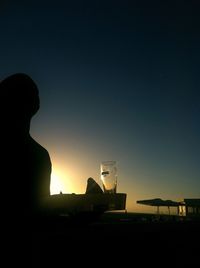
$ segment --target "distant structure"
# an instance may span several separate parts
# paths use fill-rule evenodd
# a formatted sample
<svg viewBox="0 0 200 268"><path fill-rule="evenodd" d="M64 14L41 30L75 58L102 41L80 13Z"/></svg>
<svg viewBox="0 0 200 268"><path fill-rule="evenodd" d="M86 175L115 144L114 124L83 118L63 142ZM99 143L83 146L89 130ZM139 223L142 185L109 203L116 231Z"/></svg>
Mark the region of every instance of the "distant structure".
<svg viewBox="0 0 200 268"><path fill-rule="evenodd" d="M155 198L155 199L142 200L138 200L137 203L139 204L153 206L157 207L157 214L160 214L160 207L167 207L170 215L170 207L176 207L177 209L177 215L181 216L192 217L200 217L200 199L196 198L190 199L183 199L183 201L177 202L178 201L167 200L163 200L159 198Z"/></svg>
<svg viewBox="0 0 200 268"><path fill-rule="evenodd" d="M196 216L200 217L200 199L184 199L183 203L182 205L185 210L185 216Z"/></svg>

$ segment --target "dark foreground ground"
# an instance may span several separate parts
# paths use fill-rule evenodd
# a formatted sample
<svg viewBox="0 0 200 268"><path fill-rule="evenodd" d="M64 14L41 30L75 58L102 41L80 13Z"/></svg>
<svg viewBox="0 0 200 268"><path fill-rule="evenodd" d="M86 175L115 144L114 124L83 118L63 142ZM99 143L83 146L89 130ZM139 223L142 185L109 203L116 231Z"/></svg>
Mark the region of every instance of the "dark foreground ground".
<svg viewBox="0 0 200 268"><path fill-rule="evenodd" d="M101 217L91 220L90 215L82 215L82 217L72 220L67 217L42 222L32 233L32 254L29 267L68 267L72 266L95 267L112 267L116 266L129 267L165 267L200 267L200 224L199 220L180 220L180 218L170 217L164 217L159 219L151 215L126 213L104 213Z"/></svg>

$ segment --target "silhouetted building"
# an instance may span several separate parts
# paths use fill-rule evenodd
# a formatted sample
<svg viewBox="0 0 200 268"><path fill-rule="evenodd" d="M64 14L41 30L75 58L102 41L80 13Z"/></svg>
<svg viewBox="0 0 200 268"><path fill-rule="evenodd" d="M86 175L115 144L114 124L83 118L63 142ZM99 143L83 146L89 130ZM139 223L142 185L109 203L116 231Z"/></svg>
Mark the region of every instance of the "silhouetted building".
<svg viewBox="0 0 200 268"><path fill-rule="evenodd" d="M184 199L183 204L183 205L185 209L185 216L192 217L200 217L200 199Z"/></svg>

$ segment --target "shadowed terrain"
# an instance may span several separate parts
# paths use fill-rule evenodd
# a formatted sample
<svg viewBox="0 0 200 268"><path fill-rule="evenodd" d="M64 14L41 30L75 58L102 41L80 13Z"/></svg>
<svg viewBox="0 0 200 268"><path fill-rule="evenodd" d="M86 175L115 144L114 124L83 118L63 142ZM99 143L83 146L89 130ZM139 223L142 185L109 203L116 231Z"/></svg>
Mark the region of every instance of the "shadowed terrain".
<svg viewBox="0 0 200 268"><path fill-rule="evenodd" d="M171 265L168 267L175 267L172 265L190 265L199 264L198 249L198 243L200 236L199 225L199 221L189 221L171 217L164 220L152 220L156 216L149 214L121 213L105 213L100 217L90 222L86 220L86 215L82 215L82 222L78 219L71 220L66 217L61 218L52 222L44 228L37 229L34 235L33 243L34 247L34 259L35 267L41 266L49 260L51 264L55 263L65 265L71 261L76 262L78 257L81 261L82 265L92 266L96 262L104 266L109 265L117 265L121 260L125 266L136 263L147 265L152 265L161 267L165 264Z"/></svg>

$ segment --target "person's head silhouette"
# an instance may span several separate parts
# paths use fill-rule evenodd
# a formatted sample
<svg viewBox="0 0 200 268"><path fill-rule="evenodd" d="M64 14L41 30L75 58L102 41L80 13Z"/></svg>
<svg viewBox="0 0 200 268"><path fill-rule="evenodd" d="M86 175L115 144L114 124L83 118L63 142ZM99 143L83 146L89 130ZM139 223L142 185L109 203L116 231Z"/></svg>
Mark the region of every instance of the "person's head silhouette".
<svg viewBox="0 0 200 268"><path fill-rule="evenodd" d="M30 76L26 74L22 73L18 73L11 75L6 78L0 83L1 100L1 115L4 119L4 125L18 131L21 130L25 131L29 131L30 121L33 115L38 111L40 104L39 98L39 94L37 86Z"/></svg>
<svg viewBox="0 0 200 268"><path fill-rule="evenodd" d="M39 213L44 199L50 196L51 161L48 151L33 138L30 136L30 125L31 119L36 113L40 107L39 92L36 84L31 77L23 73L17 73L9 76L0 82L0 92L1 96L0 113L1 130L0 141L3 146L3 155L4 155L2 167L6 170L6 180L4 180L4 189L9 189L9 195L15 203L18 202L18 205L23 213Z"/></svg>

